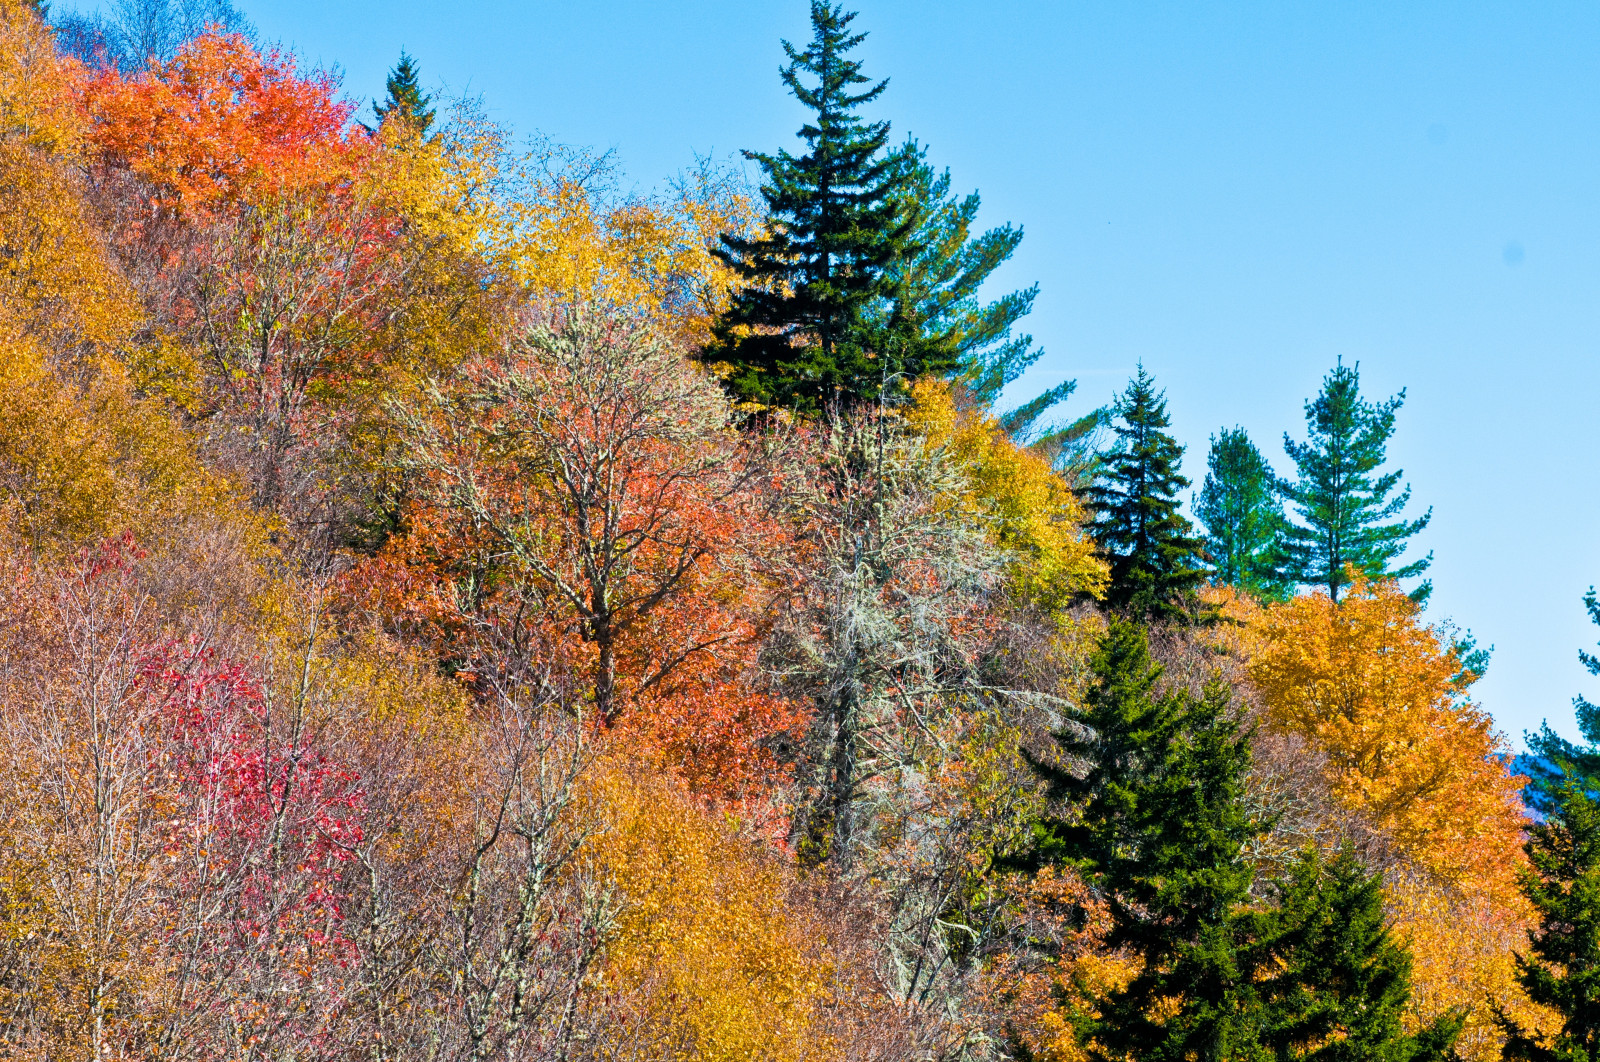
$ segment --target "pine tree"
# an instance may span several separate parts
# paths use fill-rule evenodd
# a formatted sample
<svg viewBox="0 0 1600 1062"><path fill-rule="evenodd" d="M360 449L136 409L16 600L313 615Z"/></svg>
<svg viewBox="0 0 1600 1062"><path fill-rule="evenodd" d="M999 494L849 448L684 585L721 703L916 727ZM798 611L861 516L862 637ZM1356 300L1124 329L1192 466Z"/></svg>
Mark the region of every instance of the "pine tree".
<svg viewBox="0 0 1600 1062"><path fill-rule="evenodd" d="M1190 484L1178 471L1184 449L1164 429L1170 425L1164 394L1155 390L1153 378L1141 367L1115 406L1117 442L1086 494L1096 513L1090 532L1110 562L1111 576L1106 598L1108 606L1138 616L1180 620L1205 574L1196 564L1201 545L1180 509L1179 492Z"/></svg>
<svg viewBox="0 0 1600 1062"><path fill-rule="evenodd" d="M807 412L879 398L886 387L927 372L944 372L955 366L951 348L922 342L918 322L907 316L896 265L919 255L912 239L920 215L909 207L915 169L903 152L886 149L890 130L888 122L864 123L857 110L881 97L888 81L872 82L848 55L866 36L848 31L854 15L822 0L812 0L813 40L803 52L783 41L789 63L780 74L789 91L815 115L798 133L809 150L802 156L745 152L765 173L762 191L771 221L766 232L749 239L725 234L717 254L744 283L715 327L715 340L701 355L706 362L727 366L726 384L737 399Z"/></svg>
<svg viewBox="0 0 1600 1062"><path fill-rule="evenodd" d="M373 132L392 117L405 122L417 137L426 136L434 121L435 111L429 107L432 97L421 90L419 70L411 56L402 49L399 60L386 79L386 99L372 104L377 124L367 129Z"/></svg>
<svg viewBox="0 0 1600 1062"><path fill-rule="evenodd" d="M1218 581L1259 596L1277 598L1286 590L1279 568L1281 562L1279 540L1285 523L1275 473L1241 427L1211 437L1207 475L1193 510L1206 533L1203 547Z"/></svg>
<svg viewBox="0 0 1600 1062"><path fill-rule="evenodd" d="M1252 941L1244 965L1251 973L1246 980L1261 1044L1274 1059L1331 1062L1428 1062L1446 1058L1460 1030L1460 1016L1446 1013L1412 1035L1405 1032L1402 1021L1411 996L1411 955L1387 932L1381 876L1367 873L1348 849L1329 862L1309 850L1279 885L1276 906L1250 916Z"/></svg>
<svg viewBox="0 0 1600 1062"><path fill-rule="evenodd" d="M1531 1000L1558 1013L1561 1019L1560 1029L1530 1030L1502 1012L1499 1019L1507 1036L1504 1057L1532 1062L1600 1062L1600 802L1593 793L1593 780L1580 776L1568 766L1567 777L1546 787L1546 819L1530 826L1526 848L1531 864L1523 879L1523 892L1539 914L1539 927L1530 933L1530 953L1518 955L1519 981Z"/></svg>
<svg viewBox="0 0 1600 1062"><path fill-rule="evenodd" d="M1402 512L1412 495L1409 485L1390 497L1402 476L1401 470L1375 475L1386 460L1386 446L1395 429L1395 414L1403 402L1405 391L1376 406L1360 399L1358 367L1345 369L1341 361L1327 377L1318 399L1305 405L1309 440L1301 445L1285 435L1285 448L1297 467L1297 481L1280 483L1283 493L1294 505L1298 518L1285 533L1286 574L1300 584L1326 587L1334 602L1348 582L1347 565L1370 578L1411 578L1426 571L1432 555L1395 569L1388 566L1405 550L1408 539L1429 525L1431 509L1417 520L1384 523ZM1431 583L1424 581L1412 595L1420 601L1431 591Z"/></svg>
<svg viewBox="0 0 1600 1062"><path fill-rule="evenodd" d="M937 172L926 160L926 150L913 139L901 151L913 177L904 202L914 221L910 243L917 253L890 265L897 289L896 303L889 310L895 333L923 345L922 364L952 364L979 404L992 407L1005 389L1043 356L1030 334L1013 334L1019 321L1030 312L1038 291L1037 283L988 303L977 292L994 271L1011 258L1023 237L1023 231L1008 224L973 236L972 229L982 201L976 192L963 197L952 195L950 171ZM1064 381L1006 414L1001 423L1015 437L1031 436L1040 416L1075 392L1076 381Z"/></svg>
<svg viewBox="0 0 1600 1062"><path fill-rule="evenodd" d="M1080 1041L1095 1044L1105 1058L1135 1057L1147 1062L1191 1058L1226 1058L1255 1041L1251 1017L1239 1009L1238 911L1247 900L1253 876L1243 846L1260 828L1243 808L1244 780L1250 764L1249 746L1235 724L1227 688L1213 681L1199 698L1185 691L1157 694L1162 668L1152 660L1143 628L1114 617L1091 661L1092 676L1081 727L1057 732L1063 764L1029 757L1054 802L1073 808L1072 814L1042 819L1036 826L1035 864L1068 863L1107 901L1113 920L1106 947L1131 949L1142 961L1142 970L1127 987L1098 1002L1098 1016L1079 1015ZM1071 766L1085 761L1090 765L1082 773Z"/></svg>

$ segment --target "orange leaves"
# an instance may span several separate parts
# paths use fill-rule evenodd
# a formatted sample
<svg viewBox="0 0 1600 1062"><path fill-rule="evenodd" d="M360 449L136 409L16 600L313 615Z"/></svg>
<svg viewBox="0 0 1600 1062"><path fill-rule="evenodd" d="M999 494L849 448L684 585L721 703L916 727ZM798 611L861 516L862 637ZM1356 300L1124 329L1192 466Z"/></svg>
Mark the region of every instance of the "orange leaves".
<svg viewBox="0 0 1600 1062"><path fill-rule="evenodd" d="M1515 907L1523 812L1518 795L1521 779L1510 773L1503 760L1507 750L1487 713L1461 698L1464 691L1454 677L1460 666L1433 630L1418 623L1416 605L1391 584L1356 583L1349 597L1336 607L1320 592L1265 609L1256 626L1262 642L1249 671L1265 702L1270 723L1308 739L1327 756L1329 781L1340 799L1370 817L1408 857L1442 879Z"/></svg>
<svg viewBox="0 0 1600 1062"><path fill-rule="evenodd" d="M110 70L87 82L84 99L93 121L89 139L107 161L128 168L155 185L165 197L189 211L330 184L346 178L366 139L345 129L355 105L334 100L337 82L326 72L301 77L291 56L275 50L260 54L240 35L205 34L184 46L174 60L127 79Z"/></svg>
<svg viewBox="0 0 1600 1062"><path fill-rule="evenodd" d="M781 547L783 532L763 515L752 490L750 457L727 427L727 408L715 384L637 321L604 318L580 307L554 328L539 326L506 353L473 361L419 409L396 410L406 427L415 487L405 533L346 582L389 625L430 641L438 654L526 681L531 668L559 684L576 686L598 724L620 730L660 752L702 796L737 802L760 794L780 773L767 741L801 722L795 710L751 687L761 578L753 560L756 549Z"/></svg>

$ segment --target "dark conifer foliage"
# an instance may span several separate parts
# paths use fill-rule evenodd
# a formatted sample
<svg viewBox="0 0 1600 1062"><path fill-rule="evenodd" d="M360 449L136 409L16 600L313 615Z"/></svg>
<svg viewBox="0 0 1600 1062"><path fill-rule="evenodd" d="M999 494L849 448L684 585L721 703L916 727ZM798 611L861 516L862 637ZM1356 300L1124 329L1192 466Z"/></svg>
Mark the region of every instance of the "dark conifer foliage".
<svg viewBox="0 0 1600 1062"><path fill-rule="evenodd" d="M1116 403L1113 429L1118 439L1086 495L1096 514L1090 532L1110 562L1111 577L1105 600L1111 608L1134 615L1177 620L1189 615L1186 607L1205 574L1197 562L1202 543L1194 536L1192 524L1182 515L1179 493L1190 484L1179 472L1183 449L1166 430L1170 425L1164 393L1156 391L1153 379L1142 367Z"/></svg>
<svg viewBox="0 0 1600 1062"><path fill-rule="evenodd" d="M896 289L896 302L889 311L890 332L918 344L915 357L925 364L951 363L979 403L990 407L1006 388L1044 355L1028 334L1016 334L1017 324L1030 312L1038 291L1036 284L987 303L977 295L980 287L1015 252L1023 237L1022 229L1009 224L974 235L973 228L982 201L976 192L960 197L952 194L950 171L937 172L926 160L925 148L911 140L901 153L913 176L905 203L915 222L910 242L915 254L890 266ZM1045 412L1074 393L1077 383L1066 380L1007 414L1004 424L1015 435L1029 435Z"/></svg>
<svg viewBox="0 0 1600 1062"><path fill-rule="evenodd" d="M1500 1020L1507 1034L1505 1058L1540 1062L1595 1062L1600 1059L1600 804L1593 791L1593 779L1581 776L1568 765L1568 776L1545 789L1546 820L1530 826L1526 849L1532 866L1523 879L1523 891L1538 913L1539 927L1530 933L1530 951L1518 956L1519 980L1530 999L1560 1014L1560 1028L1528 1029L1503 1013Z"/></svg>
<svg viewBox="0 0 1600 1062"><path fill-rule="evenodd" d="M1446 1013L1412 1035L1401 1024L1411 996L1412 957L1387 931L1381 876L1368 873L1347 849L1328 862L1308 851L1279 886L1276 906L1251 916L1246 1004L1256 1011L1262 1057L1327 1062L1428 1062L1446 1058L1460 1030L1460 1016Z"/></svg>
<svg viewBox="0 0 1600 1062"><path fill-rule="evenodd" d="M1308 441L1296 444L1286 433L1285 448L1297 466L1297 480L1280 484L1285 496L1293 503L1297 518L1284 535L1287 574L1299 584L1325 587L1334 602L1348 582L1347 565L1368 577L1409 578L1425 572L1432 555L1399 567L1389 566L1404 552L1408 539L1428 526L1432 509L1414 521L1396 520L1412 497L1409 485L1395 493L1403 472L1380 473L1405 391L1377 405L1362 400L1359 390L1359 367L1345 368L1341 361L1326 378L1319 397L1305 405ZM1412 594L1421 601L1432 589L1426 580Z"/></svg>
<svg viewBox="0 0 1600 1062"><path fill-rule="evenodd" d="M405 121L418 137L427 135L435 119L435 111L429 107L432 97L421 89L419 70L411 56L403 50L398 61L386 80L386 99L372 104L377 123L368 129L373 131L391 118Z"/></svg>
<svg viewBox="0 0 1600 1062"><path fill-rule="evenodd" d="M1280 538L1285 526L1275 473L1242 428L1233 428L1211 437L1207 475L1193 509L1205 532L1204 551L1217 580L1261 597L1279 598L1287 588L1281 574Z"/></svg>
<svg viewBox="0 0 1600 1062"><path fill-rule="evenodd" d="M702 355L707 362L728 365L727 386L741 400L807 412L879 398L885 387L928 372L944 372L956 366L957 353L952 343L925 343L910 301L902 297L903 273L896 265L919 257L912 237L922 216L908 207L915 180L914 167L902 151L888 149L889 123L864 121L858 109L878 99L889 83L871 81L848 55L865 37L848 29L855 15L819 0L810 7L814 39L803 51L783 42L790 63L780 73L787 88L815 117L798 131L807 148L805 155L744 153L764 170L762 193L772 222L766 232L750 239L727 235L718 254L746 284L716 326L714 343Z"/></svg>
<svg viewBox="0 0 1600 1062"><path fill-rule="evenodd" d="M1091 661L1092 677L1080 728L1061 730L1055 737L1065 755L1061 765L1030 758L1054 800L1077 810L1068 817L1043 819L1036 827L1038 863L1070 863L1108 903L1113 921L1107 947L1128 947L1143 960L1142 970L1126 988L1100 1000L1098 1017L1082 1016L1080 1038L1098 1045L1104 1057L1148 1060L1229 1057L1219 1046L1254 1042L1254 1030L1236 1006L1239 981L1237 913L1248 897L1253 875L1242 848L1261 827L1245 810L1242 797L1251 753L1234 720L1227 688L1214 682L1198 697L1184 691L1158 693L1162 669L1151 657L1144 629L1128 620L1113 619Z"/></svg>

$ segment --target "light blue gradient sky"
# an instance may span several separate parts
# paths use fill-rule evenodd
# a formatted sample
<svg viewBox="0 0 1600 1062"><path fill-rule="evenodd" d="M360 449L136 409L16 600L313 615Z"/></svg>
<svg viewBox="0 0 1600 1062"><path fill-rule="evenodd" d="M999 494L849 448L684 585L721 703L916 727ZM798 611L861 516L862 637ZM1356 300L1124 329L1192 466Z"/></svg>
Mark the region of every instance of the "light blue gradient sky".
<svg viewBox="0 0 1600 1062"><path fill-rule="evenodd" d="M1202 478L1208 434L1239 423L1283 472L1282 432L1303 433L1302 404L1337 357L1359 362L1369 396L1408 389L1391 453L1435 518L1419 547L1435 551L1433 619L1452 618L1497 648L1477 697L1514 739L1546 717L1570 735L1572 694L1600 692L1575 660L1578 647L1595 642L1579 597L1600 576L1595 405L1600 385L1600 5L1555 2L1087 3L1010 0L859 0L868 72L892 80L876 113L920 138L961 187L982 190L987 222L1020 222L1028 234L1002 285L1042 284L1030 329L1048 351L1032 382L1078 379L1077 411L1109 399L1141 359L1165 386L1191 478ZM801 114L778 86L779 36L806 37L804 0L431 4L394 0L241 0L263 35L344 72L347 93L370 99L403 46L416 57L429 84L482 95L494 116L520 130L616 151L631 178L647 189L704 153L789 143Z"/></svg>

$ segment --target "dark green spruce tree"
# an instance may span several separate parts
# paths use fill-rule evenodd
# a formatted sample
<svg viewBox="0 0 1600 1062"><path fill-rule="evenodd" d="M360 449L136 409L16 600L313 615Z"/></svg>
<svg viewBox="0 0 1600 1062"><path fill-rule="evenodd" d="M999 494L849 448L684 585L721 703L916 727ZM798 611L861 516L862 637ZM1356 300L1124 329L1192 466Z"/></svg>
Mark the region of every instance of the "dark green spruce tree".
<svg viewBox="0 0 1600 1062"><path fill-rule="evenodd" d="M1507 1037L1503 1057L1531 1062L1600 1062L1600 803L1594 792L1595 778L1583 776L1567 763L1566 776L1543 787L1545 820L1530 826L1526 849L1532 866L1523 876L1523 891L1538 913L1539 926L1530 933L1530 952L1518 955L1519 980L1530 999L1560 1015L1560 1028L1530 1029L1504 1013L1498 1017Z"/></svg>
<svg viewBox="0 0 1600 1062"><path fill-rule="evenodd" d="M1211 438L1206 478L1194 505L1194 513L1205 531L1203 550L1217 580L1263 598L1280 598L1288 588L1281 574L1281 538L1285 523L1276 474L1242 428L1234 428Z"/></svg>
<svg viewBox="0 0 1600 1062"><path fill-rule="evenodd" d="M1055 803L1072 811L1036 824L1035 864L1069 864L1107 901L1113 921L1106 945L1131 949L1142 961L1141 971L1128 986L1097 1002L1096 1015L1076 1015L1079 1038L1105 1059L1139 1058L1142 1062L1243 1057L1256 1038L1253 1015L1240 1007L1239 912L1248 899L1253 875L1243 847L1262 827L1246 812L1242 798L1251 752L1235 721L1227 688L1215 681L1198 697L1186 691L1158 693L1162 669L1151 657L1144 629L1129 620L1113 618L1091 661L1092 677L1080 723L1055 734L1064 756L1061 765L1030 757Z"/></svg>
<svg viewBox="0 0 1600 1062"><path fill-rule="evenodd" d="M1400 1025L1410 997L1410 956L1385 930L1381 883L1345 852L1330 862L1309 854L1277 885L1277 904L1264 908L1251 898L1255 875L1245 847L1267 827L1245 808L1246 777L1251 765L1249 734L1241 731L1228 689L1215 679L1197 696L1183 689L1160 692L1162 669L1152 658L1143 628L1114 617L1090 661L1092 674L1080 722L1055 733L1062 755L1055 761L1028 756L1060 813L1036 822L1029 866L1070 865L1107 903L1112 921L1105 945L1129 950L1141 960L1140 972L1127 984L1071 1016L1078 1040L1097 1061L1203 1062L1443 1062L1459 1028L1454 1014L1410 1035Z"/></svg>
<svg viewBox="0 0 1600 1062"><path fill-rule="evenodd" d="M1431 555L1398 567L1390 566L1404 552L1408 539L1428 526L1432 509L1414 521L1396 520L1412 497L1409 485L1395 493L1403 472L1380 473L1405 391L1377 405L1362 400L1359 390L1359 367L1345 368L1340 361L1328 376L1318 397L1305 405L1308 441L1297 444L1285 433L1285 448L1296 465L1297 479L1279 484L1296 513L1284 536L1285 573L1298 584L1325 587L1334 602L1348 583L1347 566L1368 577L1402 579L1421 575L1431 563ZM1425 580L1411 595L1419 601L1427 598L1432 584Z"/></svg>
<svg viewBox="0 0 1600 1062"><path fill-rule="evenodd" d="M1447 1013L1411 1035L1405 1032L1402 1021L1410 1002L1412 958L1387 930L1381 876L1367 872L1347 849L1328 861L1312 851L1305 854L1277 886L1275 906L1246 916L1250 941L1245 949L1242 1009L1252 1013L1263 1058L1317 1062L1438 1062L1447 1058L1461 1027L1460 1015Z"/></svg>
<svg viewBox="0 0 1600 1062"><path fill-rule="evenodd" d="M1156 391L1153 378L1142 367L1115 404L1113 429L1118 439L1086 493L1095 515L1089 531L1111 565L1106 601L1111 608L1136 616L1160 619L1181 619L1191 614L1188 607L1205 573L1199 565L1200 540L1194 536L1192 524L1182 515L1179 493L1190 484L1179 472L1183 449L1166 430L1170 425L1164 394Z"/></svg>
<svg viewBox="0 0 1600 1062"><path fill-rule="evenodd" d="M374 103L375 125L367 127L373 133L387 120L395 119L403 121L419 138L427 135L435 119L435 111L431 109L432 97L423 91L420 84L420 72L412 57L402 49L398 62L386 79L386 99Z"/></svg>
<svg viewBox="0 0 1600 1062"><path fill-rule="evenodd" d="M771 221L764 233L748 238L725 234L717 253L744 284L714 328L714 341L700 354L707 363L727 365L726 384L737 399L809 413L878 399L885 388L929 372L944 373L955 367L957 355L949 343L922 342L918 319L890 308L906 309L900 263L919 257L913 238L920 216L906 205L914 193L915 169L903 152L888 148L889 123L864 121L858 110L881 96L888 81L872 82L848 55L865 37L848 29L855 15L822 0L812 0L813 41L802 51L783 41L789 64L780 71L785 86L814 116L799 131L805 154L744 152L764 171L762 191Z"/></svg>

